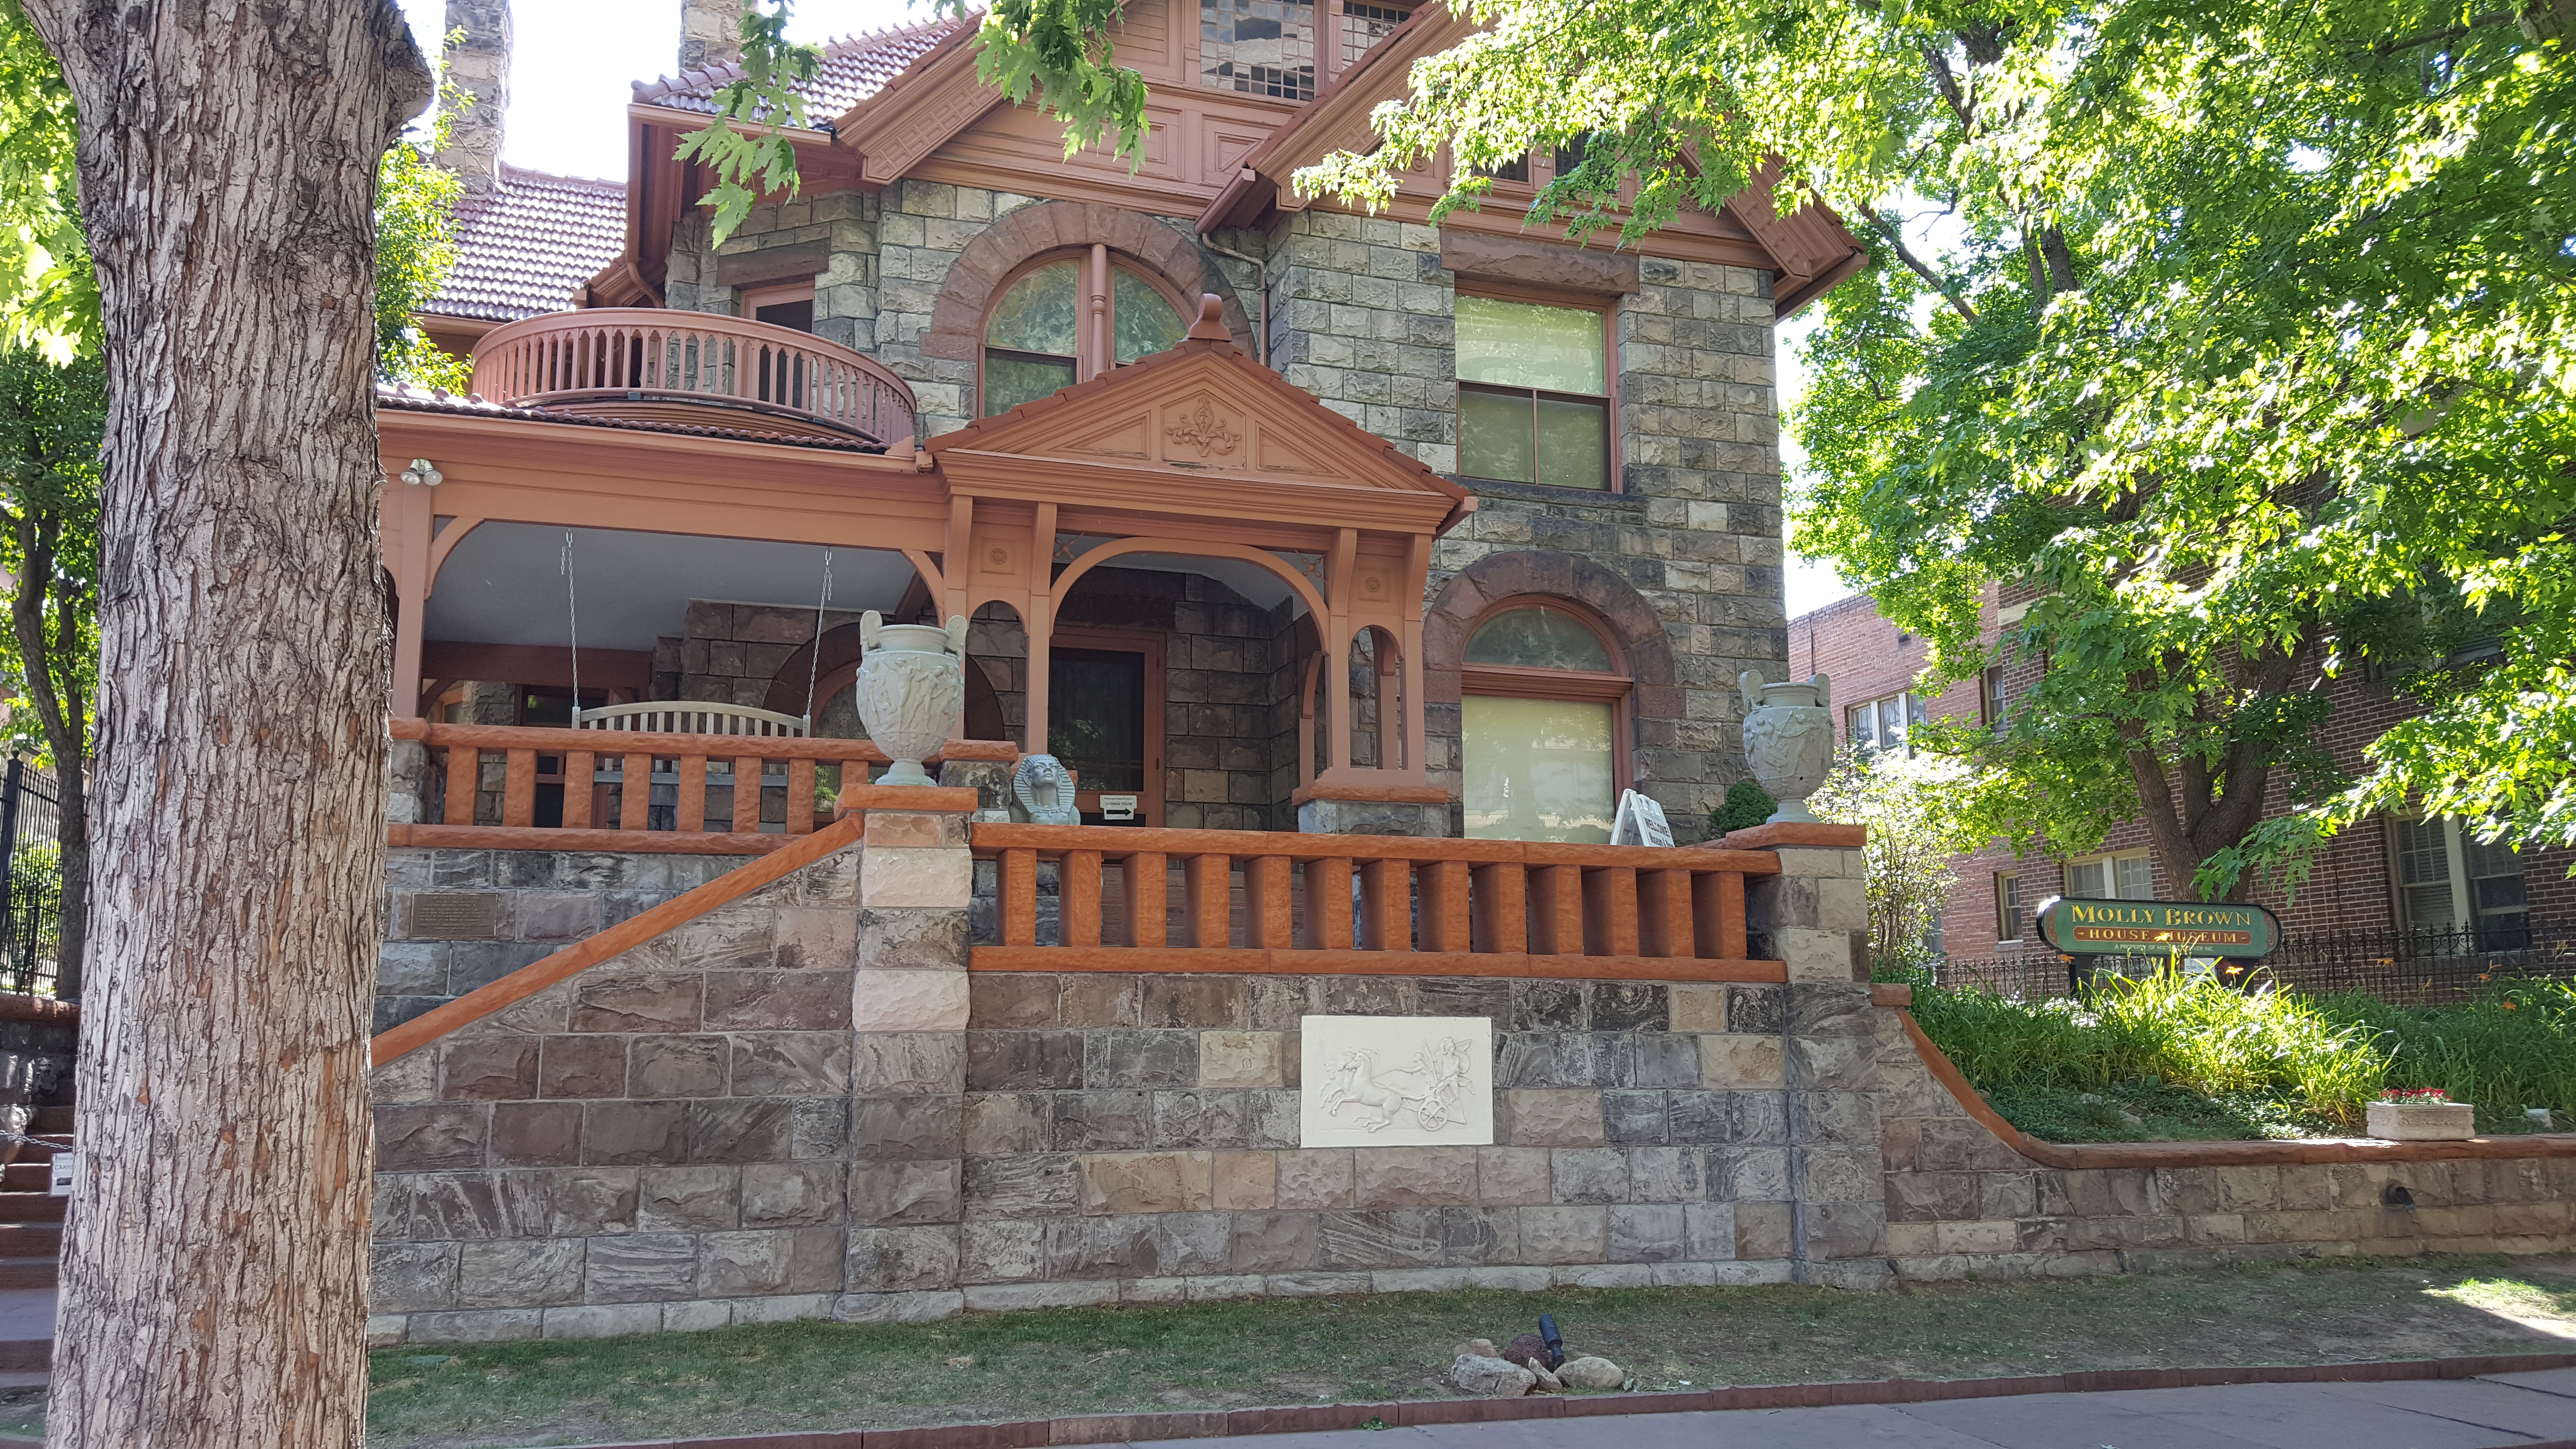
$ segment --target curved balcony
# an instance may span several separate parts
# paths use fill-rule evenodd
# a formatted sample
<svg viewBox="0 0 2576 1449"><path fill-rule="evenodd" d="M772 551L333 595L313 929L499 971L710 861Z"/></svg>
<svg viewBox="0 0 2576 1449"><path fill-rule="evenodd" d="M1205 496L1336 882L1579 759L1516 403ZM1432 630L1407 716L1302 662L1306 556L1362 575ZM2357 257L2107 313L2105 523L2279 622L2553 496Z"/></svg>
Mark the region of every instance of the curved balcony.
<svg viewBox="0 0 2576 1449"><path fill-rule="evenodd" d="M473 348L472 387L481 396L502 404L660 421L740 426L901 447L913 437L915 399L902 379L868 356L800 331L728 316L652 308L611 308L550 313L502 325L485 334ZM732 420L708 416L714 408L756 415Z"/></svg>

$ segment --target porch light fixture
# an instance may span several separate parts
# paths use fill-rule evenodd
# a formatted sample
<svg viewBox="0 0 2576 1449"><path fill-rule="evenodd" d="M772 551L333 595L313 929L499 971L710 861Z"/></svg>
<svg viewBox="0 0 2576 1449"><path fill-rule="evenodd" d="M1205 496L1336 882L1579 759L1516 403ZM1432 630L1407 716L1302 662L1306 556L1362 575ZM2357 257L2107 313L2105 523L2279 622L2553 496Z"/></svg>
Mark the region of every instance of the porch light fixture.
<svg viewBox="0 0 2576 1449"><path fill-rule="evenodd" d="M426 458L415 458L400 476L406 484L423 485L434 487L443 482L443 474Z"/></svg>

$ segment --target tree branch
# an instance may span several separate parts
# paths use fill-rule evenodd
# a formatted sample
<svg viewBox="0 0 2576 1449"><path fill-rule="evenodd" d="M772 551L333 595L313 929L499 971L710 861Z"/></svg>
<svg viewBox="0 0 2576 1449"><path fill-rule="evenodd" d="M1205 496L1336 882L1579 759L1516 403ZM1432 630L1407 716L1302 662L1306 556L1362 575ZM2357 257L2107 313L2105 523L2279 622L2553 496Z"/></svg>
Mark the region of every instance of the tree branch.
<svg viewBox="0 0 2576 1449"><path fill-rule="evenodd" d="M1957 295L1950 283L1937 273L1908 247L1899 233L1888 223L1875 206L1863 207L1873 229L1900 261L1943 296L1952 308L1967 321L1973 323L1978 320L1978 314L1964 299Z"/></svg>

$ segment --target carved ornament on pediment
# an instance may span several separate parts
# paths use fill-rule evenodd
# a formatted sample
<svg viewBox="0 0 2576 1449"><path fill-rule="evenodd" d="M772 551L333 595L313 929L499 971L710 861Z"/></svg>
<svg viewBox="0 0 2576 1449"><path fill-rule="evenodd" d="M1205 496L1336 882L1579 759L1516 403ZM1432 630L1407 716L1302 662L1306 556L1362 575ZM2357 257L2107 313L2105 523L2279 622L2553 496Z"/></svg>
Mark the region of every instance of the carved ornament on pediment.
<svg viewBox="0 0 2576 1449"><path fill-rule="evenodd" d="M1180 423L1167 429L1167 438L1175 449L1190 447L1202 458L1232 454L1242 440L1241 434L1228 426L1227 421L1215 413L1207 402L1202 399L1194 412L1184 415Z"/></svg>

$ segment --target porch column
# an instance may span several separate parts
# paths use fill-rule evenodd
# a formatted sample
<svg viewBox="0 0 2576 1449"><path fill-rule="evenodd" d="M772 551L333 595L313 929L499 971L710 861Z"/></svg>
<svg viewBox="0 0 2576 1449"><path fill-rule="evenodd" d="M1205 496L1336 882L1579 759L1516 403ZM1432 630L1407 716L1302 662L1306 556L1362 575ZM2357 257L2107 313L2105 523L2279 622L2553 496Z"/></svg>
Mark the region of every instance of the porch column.
<svg viewBox="0 0 2576 1449"><path fill-rule="evenodd" d="M1338 780L1338 773L1348 766L1352 725L1349 677L1349 641L1341 635L1342 620L1335 615L1325 647L1322 687L1318 703L1319 725L1326 739L1325 771Z"/></svg>
<svg viewBox="0 0 2576 1449"><path fill-rule="evenodd" d="M385 562L396 592L396 640L389 687L389 714L395 718L420 718L421 661L426 599L430 591L429 560L433 519L432 488L388 478L380 510Z"/></svg>
<svg viewBox="0 0 2576 1449"><path fill-rule="evenodd" d="M1407 734L1399 719L1398 698L1410 661L1391 632L1379 629L1373 638L1375 685L1379 713L1378 728L1378 769L1393 772L1399 769L1400 748ZM1388 658L1388 650L1396 650L1398 657ZM1408 696L1402 703L1411 704Z"/></svg>
<svg viewBox="0 0 2576 1449"><path fill-rule="evenodd" d="M1032 593L1024 621L1027 635L1027 678L1024 696L1026 712L1023 749L1025 754L1046 753L1048 748L1049 683L1053 602L1051 596Z"/></svg>
<svg viewBox="0 0 2576 1449"><path fill-rule="evenodd" d="M1427 778L1427 736L1423 654L1423 626L1417 612L1404 623L1401 681L1405 712L1403 731L1405 749L1403 757L1409 774L1416 778Z"/></svg>

